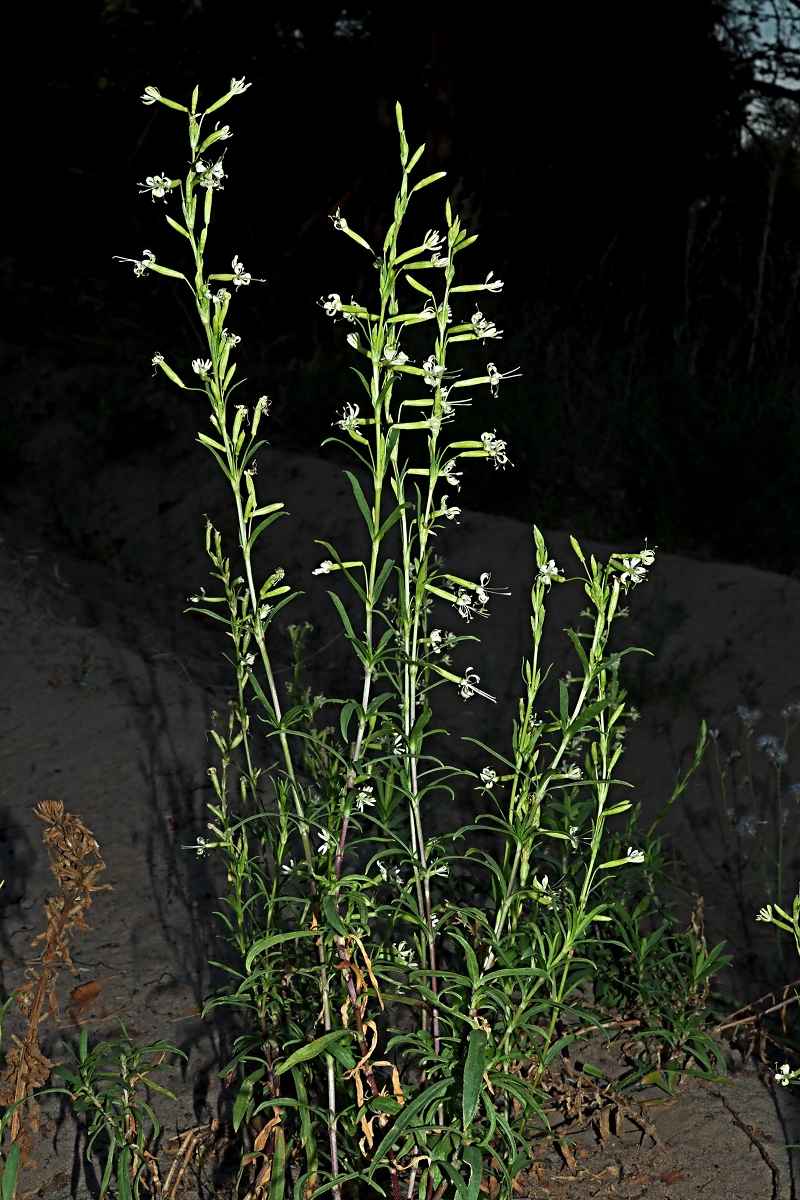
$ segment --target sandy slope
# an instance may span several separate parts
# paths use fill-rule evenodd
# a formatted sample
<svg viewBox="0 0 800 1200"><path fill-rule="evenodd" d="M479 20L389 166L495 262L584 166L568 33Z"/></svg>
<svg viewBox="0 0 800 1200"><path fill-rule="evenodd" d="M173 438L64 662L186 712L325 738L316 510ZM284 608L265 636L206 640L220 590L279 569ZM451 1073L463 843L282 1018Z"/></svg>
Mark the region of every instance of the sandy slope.
<svg viewBox="0 0 800 1200"><path fill-rule="evenodd" d="M169 1034L190 1054L189 1067L174 1077L180 1103L170 1119L182 1128L209 1117L218 1100L213 1066L222 1059L231 1030L199 1021L198 1008L211 985L206 961L213 938L214 866L181 849L203 830L209 710L224 698L226 675L213 629L182 614L188 596L206 581L202 514L226 526L226 495L199 450L181 455L169 448L106 466L78 498L84 554L61 549L48 530L46 510L30 491L0 519L0 647L3 687L0 709L3 817L0 854L6 884L1 932L5 988L19 984L49 882L32 805L56 796L82 814L101 842L114 892L97 900L90 916L93 929L75 948L80 981L103 980L103 991L85 1018L102 1030L116 1012L145 1037ZM758 731L781 733L780 708L800 694L800 582L753 569L659 555L649 582L630 595L629 642L652 647L657 656L630 676L644 718L631 729L624 771L648 815L658 811L693 746L701 718L719 728L724 754L743 737L735 706L758 703L765 714ZM306 590L287 619L312 621L307 667L312 688L335 695L352 677L352 668L321 579L310 572L324 554L313 539L321 536L354 555L363 536L347 484L335 464L267 450L259 456L259 481L268 499L284 499L292 517L277 523L269 543L270 566L283 565L290 582ZM506 737L527 632L527 594L533 562L530 530L515 521L466 512L441 541L450 569L469 578L486 570L513 595L492 601L492 617L479 631L483 642L459 662L474 665L498 704L446 697L442 713L458 733L492 741ZM709 939L727 938L737 960L723 981L730 1000L748 1001L775 985L778 969L769 935L752 919L765 898L729 834L709 759L667 822L673 845L683 861L679 881L704 896ZM678 1106L658 1116L674 1152L638 1170L620 1141L618 1169L596 1184L620 1189L592 1193L585 1174L566 1195L688 1195L752 1197L771 1194L770 1172L719 1098L689 1088ZM778 1119L774 1094L752 1074L743 1073L730 1102L746 1123L761 1129L791 1188L781 1144L798 1136ZM74 1127L53 1110L54 1129L39 1155L40 1176L54 1195L91 1195L73 1163ZM579 586L553 589L548 648L561 672L567 667L562 629L583 605ZM571 563L567 534L548 533L549 549L562 566ZM452 757L466 765L483 765L483 755L453 737ZM773 770L762 755L752 772L759 788ZM284 640L274 631L279 669L289 666ZM737 816L749 814L747 789L737 789ZM592 1169L597 1177L617 1160L607 1152ZM585 549L603 556L610 548L588 544ZM684 1171L684 1183L660 1178ZM62 1002L73 985L63 980ZM462 816L473 802L464 795Z"/></svg>

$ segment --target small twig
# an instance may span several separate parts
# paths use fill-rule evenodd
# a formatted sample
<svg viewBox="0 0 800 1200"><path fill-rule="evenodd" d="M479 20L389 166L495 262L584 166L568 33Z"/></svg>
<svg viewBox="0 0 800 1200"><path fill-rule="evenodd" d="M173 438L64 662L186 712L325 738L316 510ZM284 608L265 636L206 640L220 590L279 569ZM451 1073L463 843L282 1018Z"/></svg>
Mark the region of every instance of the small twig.
<svg viewBox="0 0 800 1200"><path fill-rule="evenodd" d="M620 1096L615 1096L614 1100L619 1110L623 1113L646 1134L651 1137L656 1146L664 1152L669 1152L669 1146L661 1139L652 1123L642 1113L636 1114L628 1103Z"/></svg>
<svg viewBox="0 0 800 1200"><path fill-rule="evenodd" d="M596 1029L617 1028L633 1028L638 1027L643 1023L639 1020L630 1020L626 1021L618 1020L613 1020L599 1024L594 1023L586 1026L572 1033L572 1036L581 1036Z"/></svg>
<svg viewBox="0 0 800 1200"><path fill-rule="evenodd" d="M776 994L775 990L773 990L763 995L756 1000L734 1011L725 1025L718 1025L713 1028L712 1032L716 1032L723 1028L728 1028L732 1025L746 1023L743 1021L734 1021L738 1014L747 1012L753 1010L756 1006L769 999L775 999ZM784 991L793 987L800 987L800 978L786 985Z"/></svg>
<svg viewBox="0 0 800 1200"><path fill-rule="evenodd" d="M185 1134L171 1168L163 1185L163 1193L167 1200L173 1200L179 1186L187 1169L192 1154L197 1144L202 1127L190 1130ZM173 1175L177 1173L171 1193L169 1189L172 1184ZM183 1162L179 1161L183 1155Z"/></svg>

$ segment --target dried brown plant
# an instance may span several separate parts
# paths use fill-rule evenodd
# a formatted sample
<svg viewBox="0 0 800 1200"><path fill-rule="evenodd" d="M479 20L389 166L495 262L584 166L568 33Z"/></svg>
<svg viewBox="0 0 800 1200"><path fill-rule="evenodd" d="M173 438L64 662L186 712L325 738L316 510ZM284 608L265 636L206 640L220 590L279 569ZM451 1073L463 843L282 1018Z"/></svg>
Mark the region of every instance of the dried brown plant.
<svg viewBox="0 0 800 1200"><path fill-rule="evenodd" d="M22 1163L29 1159L33 1144L31 1130L39 1131L39 1106L32 1100L27 1104L21 1104L46 1083L53 1065L39 1047L39 1026L48 1015L57 1020L58 1008L55 992L59 963L76 975L70 953L70 941L75 931L88 931L85 914L91 905L93 892L110 890L110 885L98 883L98 876L106 868L97 842L80 817L66 812L61 801L44 801L33 811L47 825L41 839L48 848L51 869L60 888L60 894L47 899L44 906L48 926L32 943L32 947L41 946L39 964L28 971L29 980L17 993L18 1007L28 1024L24 1038L12 1037L16 1047L8 1053L0 1090L0 1104L6 1107L17 1104L9 1123L9 1146L19 1142Z"/></svg>

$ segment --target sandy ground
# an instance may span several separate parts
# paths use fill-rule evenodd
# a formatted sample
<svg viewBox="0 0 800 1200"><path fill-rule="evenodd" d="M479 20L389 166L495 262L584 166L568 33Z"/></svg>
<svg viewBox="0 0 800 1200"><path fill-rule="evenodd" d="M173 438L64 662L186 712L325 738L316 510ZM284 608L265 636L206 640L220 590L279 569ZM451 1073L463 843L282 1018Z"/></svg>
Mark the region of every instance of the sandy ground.
<svg viewBox="0 0 800 1200"><path fill-rule="evenodd" d="M51 884L33 806L55 798L83 816L101 845L113 891L97 897L90 914L91 931L74 942L78 979L61 978L61 1012L77 983L103 984L89 1012L42 1026L43 1046L55 1058L82 1022L107 1035L117 1014L144 1039L170 1035L189 1057L170 1079L179 1100L166 1114L168 1134L225 1113L228 1101L215 1074L230 1045L233 1025L200 1019L200 1007L213 985L207 959L220 953L213 913L220 883L213 863L182 849L204 831L209 712L225 698L226 673L215 631L183 614L187 597L207 580L203 513L226 526L226 494L200 450L184 443L110 463L84 484L66 485L44 459L0 517L1 817L0 836L2 974L6 991L21 983ZM630 595L629 642L650 647L656 656L629 676L643 719L631 729L624 770L647 814L655 814L669 795L676 771L689 760L702 718L718 730L722 757L745 744L737 704L763 709L757 731L781 734L780 709L800 695L800 582L749 568L659 555L649 582ZM647 1107L660 1142L623 1116L615 1128L588 1127L573 1165L559 1158L529 1176L531 1196L702 1197L712 1200L796 1195L788 1143L800 1141L800 1102L773 1083L768 1070L727 1049L732 1072L729 1086L686 1083L675 1100ZM710 756L667 822L670 843L682 860L677 882L704 897L708 938L727 941L736 961L718 982L723 1007L751 1002L781 980L773 939L753 917L766 898L750 866L758 860L756 839L734 842ZM352 677L346 649L322 581L310 572L324 554L313 539L320 536L351 552L362 537L347 484L336 464L267 450L259 456L259 479L266 499L283 499L292 517L276 524L269 545L270 564L284 566L289 581L305 590L288 619L313 621L306 666L312 686L334 696ZM518 666L527 638L527 596L533 561L531 530L515 521L467 512L441 543L451 569L468 578L486 570L513 595L492 601L493 614L469 660L498 699L496 706L447 698L443 715L459 733L503 744L517 692ZM20 1185L25 1195L94 1197L97 1183L75 1155L80 1142L72 1119L55 1099L47 1109L51 1125ZM562 630L582 606L579 588L553 590L547 649L561 671L568 663ZM69 544L55 534L50 516L54 494L80 535ZM728 802L737 821L754 815L741 769ZM550 550L560 565L571 562L567 533L548 533ZM761 755L750 769L757 795L769 785L772 768ZM468 744L451 739L457 761L483 766ZM285 642L275 630L275 655L281 672L289 668ZM793 810L785 821L790 833L798 824ZM789 864L788 897L798 870ZM610 548L586 545L600 556Z"/></svg>

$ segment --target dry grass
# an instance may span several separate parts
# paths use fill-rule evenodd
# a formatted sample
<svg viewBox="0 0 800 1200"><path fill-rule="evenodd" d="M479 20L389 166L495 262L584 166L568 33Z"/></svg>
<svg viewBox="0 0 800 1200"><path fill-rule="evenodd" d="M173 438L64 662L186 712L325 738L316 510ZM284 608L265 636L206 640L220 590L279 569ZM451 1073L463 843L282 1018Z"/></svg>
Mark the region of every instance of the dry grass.
<svg viewBox="0 0 800 1200"><path fill-rule="evenodd" d="M17 1105L9 1123L9 1145L19 1143L22 1164L29 1160L33 1144L32 1131L39 1131L40 1109L32 1098L36 1089L45 1086L53 1064L40 1049L39 1026L46 1017L58 1018L56 990L59 965L76 975L70 953L70 943L74 933L88 931L85 914L91 905L93 892L110 890L110 885L98 883L99 874L106 868L97 842L80 817L66 812L61 801L44 801L33 811L46 825L42 840L48 849L51 869L59 886L59 894L48 898L44 905L47 927L33 940L32 947L40 946L39 962L28 970L29 981L17 992L18 1007L28 1023L24 1038L13 1037L15 1046L8 1054L0 1088L0 1104L6 1107Z"/></svg>

